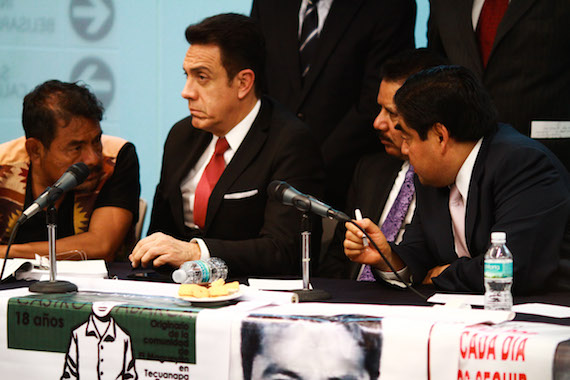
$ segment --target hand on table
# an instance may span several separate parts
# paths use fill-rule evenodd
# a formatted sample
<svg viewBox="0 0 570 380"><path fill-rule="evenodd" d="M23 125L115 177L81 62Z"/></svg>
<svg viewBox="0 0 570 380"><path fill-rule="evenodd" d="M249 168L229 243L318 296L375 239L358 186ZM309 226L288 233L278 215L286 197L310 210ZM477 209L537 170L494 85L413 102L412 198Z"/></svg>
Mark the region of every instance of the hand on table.
<svg viewBox="0 0 570 380"><path fill-rule="evenodd" d="M179 240L165 234L157 232L139 241L129 256L130 264L135 268L139 266L146 267L150 265L157 267L165 264L169 264L175 267L179 267L183 263L187 261L196 260L200 259L201 253L198 244Z"/></svg>

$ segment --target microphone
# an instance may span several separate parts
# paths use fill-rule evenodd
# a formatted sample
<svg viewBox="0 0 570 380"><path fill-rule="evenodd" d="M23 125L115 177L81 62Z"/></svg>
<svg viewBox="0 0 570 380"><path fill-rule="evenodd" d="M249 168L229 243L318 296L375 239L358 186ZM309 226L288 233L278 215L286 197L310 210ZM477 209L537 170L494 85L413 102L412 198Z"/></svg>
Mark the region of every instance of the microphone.
<svg viewBox="0 0 570 380"><path fill-rule="evenodd" d="M310 211L322 217L333 219L343 222L347 222L351 220L345 213L337 210L309 195L306 195L300 192L287 183L282 181L274 180L268 186L268 192L270 196L286 205L293 206L299 210L305 212Z"/></svg>
<svg viewBox="0 0 570 380"><path fill-rule="evenodd" d="M47 188L22 214L18 220L18 224L22 224L28 219L44 208L52 204L56 201L66 192L85 181L89 175L90 171L86 164L81 162L72 165L67 170L56 182L53 186Z"/></svg>

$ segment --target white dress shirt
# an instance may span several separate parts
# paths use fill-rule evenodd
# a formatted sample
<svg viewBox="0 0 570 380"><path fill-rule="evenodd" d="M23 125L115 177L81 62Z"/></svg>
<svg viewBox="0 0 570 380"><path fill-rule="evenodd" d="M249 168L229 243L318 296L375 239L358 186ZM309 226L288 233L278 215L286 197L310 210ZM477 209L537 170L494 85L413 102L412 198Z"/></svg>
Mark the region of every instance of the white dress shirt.
<svg viewBox="0 0 570 380"><path fill-rule="evenodd" d="M102 334L97 328L96 317L91 313L87 321L72 331L64 368L64 375L71 379L96 380L104 378L108 379L127 378L136 378L135 360L130 336L111 318Z"/></svg>

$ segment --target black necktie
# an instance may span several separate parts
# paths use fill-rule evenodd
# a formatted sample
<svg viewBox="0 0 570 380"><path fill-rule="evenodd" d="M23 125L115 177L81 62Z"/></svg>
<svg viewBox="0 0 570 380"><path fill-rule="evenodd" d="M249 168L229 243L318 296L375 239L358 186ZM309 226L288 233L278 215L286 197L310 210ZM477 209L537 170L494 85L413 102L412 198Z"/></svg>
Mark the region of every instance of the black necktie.
<svg viewBox="0 0 570 380"><path fill-rule="evenodd" d="M318 0L309 0L304 14L299 47L301 69L302 77L305 78L309 70L314 57L318 38L318 17L317 6Z"/></svg>

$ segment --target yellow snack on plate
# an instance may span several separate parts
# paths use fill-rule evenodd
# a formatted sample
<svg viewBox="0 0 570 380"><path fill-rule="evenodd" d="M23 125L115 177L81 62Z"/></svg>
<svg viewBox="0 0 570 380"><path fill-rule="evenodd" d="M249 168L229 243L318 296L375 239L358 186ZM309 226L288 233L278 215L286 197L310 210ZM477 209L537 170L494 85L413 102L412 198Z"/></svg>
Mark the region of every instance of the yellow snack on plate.
<svg viewBox="0 0 570 380"><path fill-rule="evenodd" d="M227 289L228 289L229 294L231 294L235 293L239 291L239 282L237 281L232 281L234 282L227 283L223 286Z"/></svg>
<svg viewBox="0 0 570 380"><path fill-rule="evenodd" d="M224 285L225 283L224 279L221 278L214 281L210 284L210 288L219 287Z"/></svg>
<svg viewBox="0 0 570 380"><path fill-rule="evenodd" d="M195 284L181 284L178 291L179 296L186 297L190 297L201 298L208 297L209 295L208 289L201 285Z"/></svg>
<svg viewBox="0 0 570 380"><path fill-rule="evenodd" d="M226 287L222 285L223 286L218 286L210 287L208 290L210 298L211 297L216 297L225 296L229 295L228 289L226 289Z"/></svg>
<svg viewBox="0 0 570 380"><path fill-rule="evenodd" d="M209 284L181 284L178 291L178 295L182 297L192 297L196 298L217 297L225 296L239 292L239 281L234 281L226 284L223 279L219 279Z"/></svg>

